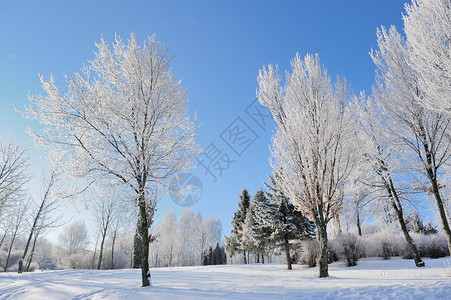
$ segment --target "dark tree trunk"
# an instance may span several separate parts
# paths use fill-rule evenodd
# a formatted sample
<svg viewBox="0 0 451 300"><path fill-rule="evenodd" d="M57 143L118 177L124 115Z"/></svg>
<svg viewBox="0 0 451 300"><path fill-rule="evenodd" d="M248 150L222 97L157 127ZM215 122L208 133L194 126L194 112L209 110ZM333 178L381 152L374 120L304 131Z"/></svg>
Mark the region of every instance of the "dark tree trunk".
<svg viewBox="0 0 451 300"><path fill-rule="evenodd" d="M15 241L17 232L15 233L14 233L8 252L7 257L5 262L4 271L5 273L7 270L8 266L11 253L14 242Z"/></svg>
<svg viewBox="0 0 451 300"><path fill-rule="evenodd" d="M355 207L356 219L356 223L358 230L358 235L361 236L362 236L362 233L361 224L359 210L359 206L358 202L355 202Z"/></svg>
<svg viewBox="0 0 451 300"><path fill-rule="evenodd" d="M28 251L32 238L37 226L37 222L38 222L41 216L42 211L45 203L45 201L42 201L40 205L39 209L33 221L33 224L28 237L23 254L21 258L22 262L24 260L28 252ZM18 273L22 273L23 271L23 263L21 264L19 264L18 271Z"/></svg>
<svg viewBox="0 0 451 300"><path fill-rule="evenodd" d="M318 224L317 223L318 237L320 249L319 266L319 277L322 278L327 277L329 276L328 271L328 249L327 224L323 221Z"/></svg>
<svg viewBox="0 0 451 300"><path fill-rule="evenodd" d="M147 218L147 214L146 203L144 197L144 191L140 196L139 202L138 207L139 205L139 213L138 230L140 242L138 247L142 248L141 249L141 260L142 282L142 286L145 287L150 285L150 275L148 258L149 254L149 237L148 232L149 226Z"/></svg>
<svg viewBox="0 0 451 300"><path fill-rule="evenodd" d="M107 223L105 227L103 229L101 240L101 242L99 252L99 257L97 265L97 269L100 270L101 268L102 260L103 256L103 252L104 244L108 227L108 220Z"/></svg>
<svg viewBox="0 0 451 300"><path fill-rule="evenodd" d="M446 238L449 252L451 253L451 232L444 206L442 199L440 194L439 187L436 177L432 169L433 168L428 168L427 171L428 177L431 184L432 190L440 216L442 223L443 228L443 232Z"/></svg>
<svg viewBox="0 0 451 300"><path fill-rule="evenodd" d="M247 264L246 251L243 251L244 257L244 264Z"/></svg>
<svg viewBox="0 0 451 300"><path fill-rule="evenodd" d="M28 249L30 245L33 234L36 224L37 219L35 219L34 223L27 240L25 248L23 254L21 258L21 261L22 263L19 263L18 269L18 273L22 273L23 272L23 261L27 255Z"/></svg>
<svg viewBox="0 0 451 300"><path fill-rule="evenodd" d="M7 227L4 231L4 233L0 241L0 247L1 247L6 237L7 233L9 229L9 227Z"/></svg>
<svg viewBox="0 0 451 300"><path fill-rule="evenodd" d="M288 270L292 270L292 265L290 253L290 248L289 241L287 237L288 236L285 236L284 241L284 245L286 256L287 266Z"/></svg>
<svg viewBox="0 0 451 300"><path fill-rule="evenodd" d="M33 257L35 252L35 249L37 242L39 234L39 231L37 231L36 233L35 231L35 236L33 242L32 248L27 262L26 264L25 271L28 272L29 272L30 266L32 262Z"/></svg>
<svg viewBox="0 0 451 300"><path fill-rule="evenodd" d="M420 123L421 134L420 135L422 144L425 152L426 162L424 162L423 158L420 154L420 158L423 162L426 167L427 176L431 184L432 193L433 193L440 216L442 222L443 230L445 236L447 241L448 249L451 254L451 230L447 218L443 202L440 193L440 189L439 185L437 181L437 169L435 153L433 151L432 142L428 144L428 136L425 129L421 121Z"/></svg>
<svg viewBox="0 0 451 300"><path fill-rule="evenodd" d="M417 267L424 267L425 263L423 262L414 242L409 233L404 219L402 204L399 198L393 182L389 176L388 181L389 182L385 182L386 188L390 198L392 206L396 212L399 223L400 223L401 229L405 237L408 244Z"/></svg>

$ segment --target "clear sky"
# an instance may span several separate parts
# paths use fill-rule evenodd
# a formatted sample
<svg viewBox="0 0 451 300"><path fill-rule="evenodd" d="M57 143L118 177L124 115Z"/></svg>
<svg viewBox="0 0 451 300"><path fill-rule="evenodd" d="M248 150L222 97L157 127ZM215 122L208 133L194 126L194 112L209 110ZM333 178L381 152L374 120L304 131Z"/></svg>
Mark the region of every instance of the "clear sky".
<svg viewBox="0 0 451 300"><path fill-rule="evenodd" d="M169 46L174 74L189 91L190 111L197 114L200 126L198 143L210 152L200 158L206 164L209 158L217 158L212 163L210 173L201 166L192 171L202 183L203 195L191 209L202 212L203 217L218 215L222 220L225 235L230 233L230 222L237 205L241 190L245 187L253 194L261 186L271 171L268 160L273 123L262 123L255 100L258 70L267 64L278 64L281 71L288 69L290 61L298 51L302 57L308 53L318 53L332 78L338 75L346 77L356 91L364 90L369 91L373 82L375 68L368 53L376 44L376 28L382 25L402 27L401 15L405 1L393 0L245 1L86 1L0 0L0 138L1 142L11 139L34 148L33 144L24 131L27 126L35 127L39 125L22 118L13 110L13 105L22 106L28 103L27 94L41 94L42 90L37 74L48 76L52 73L61 87L65 85L63 75L79 71L83 63L92 58L96 45L102 35L106 41L113 41L115 32L125 39L134 31L140 41L155 33L158 40ZM172 210L179 213L182 209L167 197L163 197L159 205L159 215ZM33 168L37 174L44 164L40 156L46 155L33 149ZM78 219L80 214L72 209L66 209L66 214L74 213Z"/></svg>

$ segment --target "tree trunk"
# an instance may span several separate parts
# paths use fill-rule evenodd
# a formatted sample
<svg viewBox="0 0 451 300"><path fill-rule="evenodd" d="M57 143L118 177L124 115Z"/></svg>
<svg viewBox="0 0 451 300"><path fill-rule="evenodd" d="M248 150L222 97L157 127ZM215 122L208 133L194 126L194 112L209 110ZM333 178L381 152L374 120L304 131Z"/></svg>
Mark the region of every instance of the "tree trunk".
<svg viewBox="0 0 451 300"><path fill-rule="evenodd" d="M423 144L426 160L426 162L423 161L426 170L427 176L431 184L432 190L440 216L442 222L443 230L445 236L447 241L448 249L451 254L451 232L450 228L441 196L439 190L440 188L437 181L437 168L435 157L435 153L432 149L434 148L429 145L427 136L426 131L423 124L420 122L421 135L420 133L422 144ZM423 159L420 155L420 159L423 160Z"/></svg>
<svg viewBox="0 0 451 300"><path fill-rule="evenodd" d="M37 221L35 218L33 226L29 234L26 244L23 254L21 258L22 263L19 264L18 269L18 273L22 273L23 271L23 261L25 258L27 254L29 246L30 245L33 234L36 225L36 221Z"/></svg>
<svg viewBox="0 0 451 300"><path fill-rule="evenodd" d="M359 210L359 206L358 202L355 202L355 207L356 219L356 223L358 230L358 235L361 236L362 236L362 233L361 224Z"/></svg>
<svg viewBox="0 0 451 300"><path fill-rule="evenodd" d="M25 271L25 272L29 272L30 267L32 262L35 250L36 243L37 239L35 239L33 243L32 249L30 253L29 257L26 264Z"/></svg>
<svg viewBox="0 0 451 300"><path fill-rule="evenodd" d="M25 271L28 272L29 272L30 266L32 262L33 257L35 252L35 249L37 242L40 230L39 230L35 232L35 236L33 242L32 248L27 262L26 264Z"/></svg>
<svg viewBox="0 0 451 300"><path fill-rule="evenodd" d="M408 244L417 267L424 267L425 263L423 262L414 242L409 233L407 229L406 224L404 218L402 205L395 188L392 180L389 176L388 180L388 184L386 181L385 183L387 191L391 200L392 207L393 207L397 214L397 217L401 227L401 229L405 237Z"/></svg>
<svg viewBox="0 0 451 300"><path fill-rule="evenodd" d="M327 244L328 240L327 235L327 225L324 221L317 224L318 236L319 244L320 248L319 269L319 277L322 278L327 277L329 276L328 271L328 248Z"/></svg>
<svg viewBox="0 0 451 300"><path fill-rule="evenodd" d="M446 238L449 252L451 253L451 232L449 224L447 218L443 202L441 197L437 180L432 169L428 167L427 171L428 177L432 187L432 192L433 192L437 207L439 211L440 216L442 223L443 228L443 232Z"/></svg>
<svg viewBox="0 0 451 300"><path fill-rule="evenodd" d="M139 213L138 230L140 242L138 247L140 247L141 257L142 284L143 288L150 285L150 275L148 258L149 254L149 246L148 223L147 216L146 203L144 197L144 192L140 194L139 205Z"/></svg>
<svg viewBox="0 0 451 300"><path fill-rule="evenodd" d="M292 266L290 252L290 247L288 238L285 235L284 241L285 251L286 255L287 265L288 270L292 270Z"/></svg>
<svg viewBox="0 0 451 300"><path fill-rule="evenodd" d="M243 251L244 257L244 264L247 264L246 251Z"/></svg>
<svg viewBox="0 0 451 300"><path fill-rule="evenodd" d="M4 233L0 241L0 249L6 237L8 231L9 229L9 225L5 230L4 228Z"/></svg>
<svg viewBox="0 0 451 300"><path fill-rule="evenodd" d="M108 225L108 221L106 227L103 228L103 230L102 234L100 247L99 252L99 257L97 265L97 269L100 270L101 268L102 260L103 256L103 252L104 242L106 237L106 233Z"/></svg>
<svg viewBox="0 0 451 300"><path fill-rule="evenodd" d="M401 217L399 220L401 227L403 233L405 237L410 249L415 262L416 267L424 267L425 263L423 262L414 242L409 233L406 226L404 219Z"/></svg>
<svg viewBox="0 0 451 300"><path fill-rule="evenodd" d="M14 233L10 246L8 252L7 257L5 262L4 271L5 273L7 270L8 266L11 253L14 242L16 238L16 233Z"/></svg>

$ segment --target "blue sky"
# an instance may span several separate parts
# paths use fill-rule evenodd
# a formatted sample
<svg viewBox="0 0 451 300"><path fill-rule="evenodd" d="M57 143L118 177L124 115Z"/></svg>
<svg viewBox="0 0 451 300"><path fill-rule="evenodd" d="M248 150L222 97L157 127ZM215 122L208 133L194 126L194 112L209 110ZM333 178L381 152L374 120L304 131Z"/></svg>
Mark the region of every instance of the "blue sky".
<svg viewBox="0 0 451 300"><path fill-rule="evenodd" d="M28 103L27 94L42 94L37 73L49 76L52 72L60 86L64 87L63 74L79 71L85 61L93 58L94 44L103 36L105 40L112 41L116 32L125 39L134 31L140 41L155 33L158 40L169 46L174 74L189 91L190 111L197 114L200 126L199 143L205 148L221 151L223 171L214 170L216 180L201 167L192 171L203 184L202 198L191 208L207 217L214 215L221 217L225 235L230 233L230 222L238 202L240 191L245 187L253 194L263 183L271 171L268 161L273 124L260 124L253 119L258 70L267 64L278 64L281 71L288 70L290 61L298 51L302 57L307 53L318 53L332 78L338 75L346 77L356 91L369 90L373 82L375 68L368 53L376 44L376 28L382 25L402 27L401 15L405 1L398 0L306 1L67 1L24 1L2 0L0 6L0 141L11 139L32 148L33 168L37 174L44 164L41 158L44 154L37 151L24 131L27 126L35 127L39 125L22 118L13 110L13 105L22 106ZM165 196L159 204L159 215L172 210L179 213L182 209ZM245 138L231 141L229 133L238 128L248 131ZM79 213L69 207L65 214L73 213L79 219Z"/></svg>

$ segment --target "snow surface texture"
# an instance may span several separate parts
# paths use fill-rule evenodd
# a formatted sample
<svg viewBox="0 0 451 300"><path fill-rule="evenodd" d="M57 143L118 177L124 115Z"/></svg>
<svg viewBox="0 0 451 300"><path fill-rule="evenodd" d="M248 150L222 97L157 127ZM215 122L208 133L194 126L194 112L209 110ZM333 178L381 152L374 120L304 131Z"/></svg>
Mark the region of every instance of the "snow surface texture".
<svg viewBox="0 0 451 300"><path fill-rule="evenodd" d="M342 262L330 264L330 278L316 278L317 268L309 269L295 264L292 271L287 271L285 265L278 264L224 265L220 266L159 268L151 270L153 287L140 288L140 270L68 270L50 271L20 274L12 273L0 273L0 299L163 299L167 300L172 299L335 299L451 299L450 257L440 259L425 259L426 268L415 268L413 261L396 258L385 261L378 259L365 259L360 261L356 267L346 268Z"/></svg>

